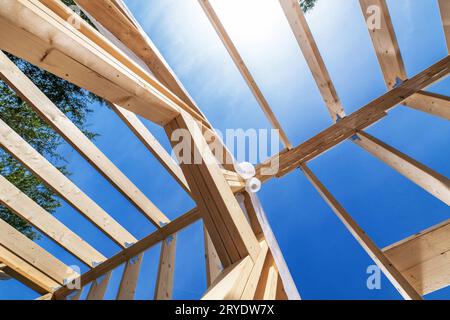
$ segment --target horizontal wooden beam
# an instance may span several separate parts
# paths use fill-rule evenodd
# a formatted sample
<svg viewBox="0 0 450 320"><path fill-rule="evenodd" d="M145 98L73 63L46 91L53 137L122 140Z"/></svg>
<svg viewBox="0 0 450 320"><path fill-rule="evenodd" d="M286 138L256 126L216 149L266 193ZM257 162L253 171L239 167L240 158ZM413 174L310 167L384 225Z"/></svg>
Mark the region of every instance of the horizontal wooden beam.
<svg viewBox="0 0 450 320"><path fill-rule="evenodd" d="M416 93L448 75L450 71L450 55L435 64L378 98L368 104L315 136L291 150L286 150L268 159L257 166L257 177L263 182L275 177L281 177L293 171L301 165L313 159L353 136L357 130L363 130L376 122L386 116L386 112Z"/></svg>
<svg viewBox="0 0 450 320"><path fill-rule="evenodd" d="M314 78L330 114L330 115L335 122L340 118L345 117L345 112L324 62L302 10L298 0L279 0L281 6L288 21L294 35Z"/></svg>
<svg viewBox="0 0 450 320"><path fill-rule="evenodd" d="M61 285L62 285L79 276L77 272L63 263L45 250L4 221L0 218L0 245L16 255ZM4 263L8 265L7 261L2 258L0 258Z"/></svg>
<svg viewBox="0 0 450 320"><path fill-rule="evenodd" d="M21 72L21 71L4 53L0 52L0 78L6 82L9 86L53 128L69 143L120 192L158 228L164 223L168 223L169 219L128 179L126 175L122 173L104 153L100 151L90 139L86 137L80 129L44 94L39 89L28 77Z"/></svg>
<svg viewBox="0 0 450 320"><path fill-rule="evenodd" d="M137 240L124 228L83 192L70 180L16 133L4 122L0 119L0 146L10 153L32 172L49 186L66 201L93 223L102 231L118 244L124 248L130 243L135 243Z"/></svg>
<svg viewBox="0 0 450 320"><path fill-rule="evenodd" d="M403 175L446 204L450 206L450 179L447 178L406 155L372 136L367 133L362 132L358 132L354 140L355 143L391 167L398 172Z"/></svg>
<svg viewBox="0 0 450 320"><path fill-rule="evenodd" d="M82 287L86 285L107 273L113 270L122 264L162 241L171 235L177 233L192 224L201 219L201 217L197 209L193 209L187 213L171 222L160 229L156 230L155 232L127 248L114 256L103 263L81 275L80 280L79 278ZM63 287L55 292L55 298L60 299L71 293L73 291L67 287Z"/></svg>
<svg viewBox="0 0 450 320"><path fill-rule="evenodd" d="M237 49L221 22L210 3L209 0L199 0L200 4L211 23L230 55L253 94L258 102L260 106L273 128L277 129L279 133L281 141L282 141L286 148L290 149L292 146L286 134L263 94L242 58Z"/></svg>
<svg viewBox="0 0 450 320"><path fill-rule="evenodd" d="M40 231L90 267L97 263L103 262L107 259L100 253L77 235L17 188L4 177L0 175L0 203L8 208L20 217L32 225Z"/></svg>
<svg viewBox="0 0 450 320"><path fill-rule="evenodd" d="M156 83L151 84L148 78L144 79L136 74L137 70L130 70L131 64L130 59L127 66L118 59L124 56L120 51L109 43L103 47L88 38L65 20L38 1L26 0L4 0L0 9L0 26L3 31L0 37L0 49L7 51L32 63L37 66L92 92L108 101L118 104L156 123L163 125L175 117L179 112L179 107L169 98L161 92L163 88ZM93 28L96 34L98 38L102 37ZM112 54L105 49L113 50ZM103 45L107 39L102 39Z"/></svg>
<svg viewBox="0 0 450 320"><path fill-rule="evenodd" d="M353 219L348 213L312 172L309 168L304 165L301 169L305 174L308 179L317 190L333 211L366 252L384 273L390 281L405 299L412 300L423 300L420 295L401 273L397 270L383 253Z"/></svg>
<svg viewBox="0 0 450 320"><path fill-rule="evenodd" d="M446 287L450 285L450 219L438 225L430 228L392 245L383 250L385 254L393 264L414 287L420 293L424 295Z"/></svg>

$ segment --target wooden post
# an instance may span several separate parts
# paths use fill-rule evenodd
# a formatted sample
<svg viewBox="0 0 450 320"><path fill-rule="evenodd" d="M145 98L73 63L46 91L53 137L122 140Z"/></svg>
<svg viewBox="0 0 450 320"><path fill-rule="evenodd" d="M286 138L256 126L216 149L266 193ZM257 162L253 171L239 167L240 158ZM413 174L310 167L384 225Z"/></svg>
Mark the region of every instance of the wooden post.
<svg viewBox="0 0 450 320"><path fill-rule="evenodd" d="M422 300L421 296L414 288L392 264L389 260L383 253L359 226L341 205L312 172L309 168L304 165L301 168L308 179L316 189L353 236L356 239L366 252L374 261L404 298L414 300Z"/></svg>
<svg viewBox="0 0 450 320"><path fill-rule="evenodd" d="M175 268L176 246L177 239L175 234L162 242L161 247L161 253L159 263L158 271L157 280L155 288L155 300L171 300L173 295L174 270Z"/></svg>

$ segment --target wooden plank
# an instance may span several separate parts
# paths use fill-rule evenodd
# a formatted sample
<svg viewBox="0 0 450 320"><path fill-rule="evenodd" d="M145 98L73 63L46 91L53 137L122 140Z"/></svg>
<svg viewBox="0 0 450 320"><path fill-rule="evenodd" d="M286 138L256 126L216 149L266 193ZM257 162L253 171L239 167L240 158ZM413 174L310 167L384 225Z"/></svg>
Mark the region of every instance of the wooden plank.
<svg viewBox="0 0 450 320"><path fill-rule="evenodd" d="M98 266L82 274L79 279L82 287L85 286L101 276L113 270L124 263L162 241L169 236L178 232L196 222L201 218L197 209L194 209L169 223L160 229L157 230L148 236L120 252ZM63 298L71 292L73 291L65 286L56 291L54 296L58 299Z"/></svg>
<svg viewBox="0 0 450 320"><path fill-rule="evenodd" d="M421 300L422 297L400 272L360 227L334 197L305 164L301 168L305 175L345 226L366 252L384 273L389 280L404 298L410 300Z"/></svg>
<svg viewBox="0 0 450 320"><path fill-rule="evenodd" d="M218 277L211 287L205 294L202 298L202 300L239 300L242 294L254 264L253 263L251 257L248 256L225 269L222 274Z"/></svg>
<svg viewBox="0 0 450 320"><path fill-rule="evenodd" d="M424 295L446 287L450 285L450 219L438 225L430 228L392 245L383 250L385 254L394 265L415 288L420 293Z"/></svg>
<svg viewBox="0 0 450 320"><path fill-rule="evenodd" d="M162 87L156 82L151 84L149 79L143 79L116 58L124 56L117 49L109 43L105 47L113 48L115 56L110 53L76 29L62 18L37 1L27 0L4 0L0 10L0 26L3 31L0 40L0 48L32 63L37 66L92 92L108 101L119 104L123 107L143 116L156 123L163 125L177 115L179 107L165 95L161 93ZM103 37L102 42L107 42ZM100 38L100 34L94 33Z"/></svg>
<svg viewBox="0 0 450 320"><path fill-rule="evenodd" d="M387 5L385 0L360 0L360 4L366 19L375 13L369 9L374 6L378 7L381 15L380 20L381 24L379 29L375 28L369 28L369 31L387 87L391 90L397 83L398 79L403 80L407 80L407 74L394 29ZM438 116L449 119L450 107L449 101L441 97L423 92L419 92L403 102L403 104L412 108Z"/></svg>
<svg viewBox="0 0 450 320"><path fill-rule="evenodd" d="M267 243L264 240L261 244L261 250L260 254L256 260L250 275L245 287L244 291L241 297L241 300L252 300L255 298L256 292L261 276L266 258L268 254L269 250Z"/></svg>
<svg viewBox="0 0 450 320"><path fill-rule="evenodd" d="M266 258L264 262L263 267L259 281L257 285L256 291L255 293L254 300L263 300L266 289L267 283L269 278L269 272L270 268L274 265L274 261L273 257L270 253L266 255Z"/></svg>
<svg viewBox="0 0 450 320"><path fill-rule="evenodd" d="M447 0L439 0L439 5L444 31L447 44L448 52L450 52L450 2Z"/></svg>
<svg viewBox="0 0 450 320"><path fill-rule="evenodd" d="M399 151L370 135L363 132L357 132L357 138L353 141L358 145L370 153L419 186L445 203L450 206L450 179L436 172Z"/></svg>
<svg viewBox="0 0 450 320"><path fill-rule="evenodd" d="M17 134L0 119L0 145L8 152L9 152L21 162L34 174L41 179L57 193L113 240L124 248L128 243L135 243L137 240L126 230L85 194L72 182Z"/></svg>
<svg viewBox="0 0 450 320"><path fill-rule="evenodd" d="M65 281L69 281L80 276L79 274L52 255L4 221L0 219L0 244L5 248L21 258L60 284L65 284ZM0 259L6 264L9 265L4 259Z"/></svg>
<svg viewBox="0 0 450 320"><path fill-rule="evenodd" d="M407 79L406 71L396 37L389 11L385 0L360 0L360 4L364 15L367 21L374 13L370 10L370 7L377 7L381 15L380 24L381 22L380 28L371 28L369 31L386 83L389 89L393 89L397 82L397 78L403 80Z"/></svg>
<svg viewBox="0 0 450 320"><path fill-rule="evenodd" d="M0 175L0 203L7 207L23 219L39 230L76 257L91 267L96 263L102 262L106 260L104 256L68 228L18 189L5 178Z"/></svg>
<svg viewBox="0 0 450 320"><path fill-rule="evenodd" d="M414 109L434 115L445 119L450 120L450 97L434 93L422 91L416 94L415 94L405 101L404 100L404 105Z"/></svg>
<svg viewBox="0 0 450 320"><path fill-rule="evenodd" d="M230 55L259 104L267 118L273 127L279 131L280 138L286 148L290 149L292 146L287 136L273 111L257 84L234 44L219 19L213 8L208 0L199 0L200 4L211 23Z"/></svg>
<svg viewBox="0 0 450 320"><path fill-rule="evenodd" d="M87 296L86 300L92 300L96 301L103 300L105 294L111 277L112 276L112 272L107 272L105 275L99 278L92 282L90 289Z"/></svg>
<svg viewBox="0 0 450 320"><path fill-rule="evenodd" d="M3 53L0 53L0 70L1 78L30 106L53 128L68 142L100 173L139 210L146 215L155 226L159 228L161 224L169 222L169 220L129 179L99 150L67 116L56 107L48 97L39 90L27 76L23 74L19 68Z"/></svg>
<svg viewBox="0 0 450 320"><path fill-rule="evenodd" d="M101 0L97 1L77 0L78 5L93 18L94 24L99 23L136 55L149 69L158 81L160 82L170 90L192 110L203 118L205 117L176 76L175 74L153 43L122 1ZM105 33L104 36L108 37Z"/></svg>
<svg viewBox="0 0 450 320"><path fill-rule="evenodd" d="M301 144L293 149L284 151L268 159L257 166L257 178L264 182L275 177L281 177L288 173L297 169L300 165L309 161L324 153L354 135L357 130L363 130L376 122L385 116L387 111L391 109L414 94L448 75L450 68L450 56L448 56L392 90L371 102L365 106Z"/></svg>
<svg viewBox="0 0 450 320"><path fill-rule="evenodd" d="M161 249L161 253L159 263L157 279L154 296L155 300L172 300L173 291L174 273L175 264L176 248L176 234L162 241Z"/></svg>
<svg viewBox="0 0 450 320"><path fill-rule="evenodd" d="M184 189L184 190L190 194L190 190L188 184L180 167L170 155L135 114L117 105L111 104L112 108L143 144L159 161L172 176Z"/></svg>
<svg viewBox="0 0 450 320"><path fill-rule="evenodd" d="M41 296L34 300L40 301L51 300L53 300L53 294L51 293L47 293L49 294L46 294L42 296Z"/></svg>
<svg viewBox="0 0 450 320"><path fill-rule="evenodd" d="M280 4L289 23L299 46L316 82L330 114L333 120L336 121L340 118L345 117L345 112L324 62L302 10L301 9L298 0L279 0Z"/></svg>
<svg viewBox="0 0 450 320"><path fill-rule="evenodd" d="M205 225L203 226L204 234L204 240L206 265L207 285L208 289L223 271L223 267L219 257L209 234L207 230Z"/></svg>
<svg viewBox="0 0 450 320"><path fill-rule="evenodd" d="M263 300L276 300L277 289L278 285L278 273L275 266L271 266L269 270L268 278L266 284Z"/></svg>
<svg viewBox="0 0 450 320"><path fill-rule="evenodd" d="M300 300L301 298L296 285L293 279L282 252L277 241L261 203L257 195L255 194L250 194L250 199L252 206L260 225L266 242L267 242L269 249L271 258L274 262L275 267L276 266L282 280L284 288L289 299L290 300ZM256 296L257 299L262 298L257 296Z"/></svg>
<svg viewBox="0 0 450 320"><path fill-rule="evenodd" d="M140 253L138 256L134 257L127 262L124 269L116 298L118 300L134 300L138 278L139 278L139 274L141 263L142 263L143 253Z"/></svg>
<svg viewBox="0 0 450 320"><path fill-rule="evenodd" d="M189 163L180 163L181 167L189 184L191 191L200 211L203 215L203 218L222 263L226 267L249 255L255 260L259 249L259 245L243 212L235 198L214 156L208 147L200 129L195 121L187 114L183 112L166 129L169 138L174 129L185 129L190 133L188 137L183 137L191 147ZM211 228L217 228L218 233L213 232ZM177 142L171 141L175 146Z"/></svg>
<svg viewBox="0 0 450 320"><path fill-rule="evenodd" d="M55 291L60 285L55 281L26 261L4 247L0 243L0 260L8 266L7 271L8 274L33 290L41 294L46 294Z"/></svg>

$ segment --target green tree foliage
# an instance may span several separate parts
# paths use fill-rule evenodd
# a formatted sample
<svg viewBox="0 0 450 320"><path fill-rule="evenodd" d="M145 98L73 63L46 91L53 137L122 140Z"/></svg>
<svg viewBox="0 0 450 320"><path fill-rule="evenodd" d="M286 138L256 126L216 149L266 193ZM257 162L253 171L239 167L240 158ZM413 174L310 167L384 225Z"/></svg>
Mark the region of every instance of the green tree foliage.
<svg viewBox="0 0 450 320"><path fill-rule="evenodd" d="M62 172L67 175L71 173L67 172L65 159L58 155L57 150L63 141L61 137L48 125L18 96L4 82L0 80L0 118L39 152L52 162ZM64 112L91 140L97 135L86 128L87 115L91 112L90 106L95 102L103 103L100 98L64 80L34 66L27 62L12 55L6 54L62 112ZM9 154L0 148L0 174L2 175L37 203L52 214L61 205L60 201L52 190L43 184L36 178L21 164ZM4 206L0 206L0 218L6 221L31 239L35 239L37 235L34 229L25 221L17 216ZM66 5L74 5L73 0L62 0Z"/></svg>
<svg viewBox="0 0 450 320"><path fill-rule="evenodd" d="M317 0L299 0L300 5L303 11L306 12L310 10L314 7Z"/></svg>

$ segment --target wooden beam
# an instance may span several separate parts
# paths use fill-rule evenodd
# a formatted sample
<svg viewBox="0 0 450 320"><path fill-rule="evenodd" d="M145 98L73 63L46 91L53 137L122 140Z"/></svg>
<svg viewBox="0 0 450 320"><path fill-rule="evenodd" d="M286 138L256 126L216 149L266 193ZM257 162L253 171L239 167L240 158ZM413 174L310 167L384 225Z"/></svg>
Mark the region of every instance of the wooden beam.
<svg viewBox="0 0 450 320"><path fill-rule="evenodd" d="M83 287L107 273L113 270L122 264L150 248L171 235L177 233L183 229L196 222L201 218L196 208L178 218L136 243L120 252L103 263L88 271L81 275L79 279L82 287ZM54 296L59 299L63 298L71 292L73 291L65 286L56 291Z"/></svg>
<svg viewBox="0 0 450 320"><path fill-rule="evenodd" d="M49 294L46 294L42 296L41 296L34 300L38 301L53 300L53 294L51 293L47 293Z"/></svg>
<svg viewBox="0 0 450 320"><path fill-rule="evenodd" d="M161 251L158 270L157 280L155 288L154 300L172 300L173 293L174 271L175 266L176 246L176 234L162 241L161 247Z"/></svg>
<svg viewBox="0 0 450 320"><path fill-rule="evenodd" d="M127 243L135 243L137 240L126 230L85 194L72 182L48 161L34 149L5 123L0 119L0 146L15 157L35 175L41 179L66 201L93 223L114 241L123 247L127 247Z"/></svg>
<svg viewBox="0 0 450 320"><path fill-rule="evenodd" d="M142 263L143 253L140 253L139 255L133 258L126 262L119 287L119 289L116 298L118 300L134 300L138 278L139 278L139 274L141 263Z"/></svg>
<svg viewBox="0 0 450 320"><path fill-rule="evenodd" d="M448 52L450 52L450 4L448 0L439 0L440 14L441 12L442 21L446 40L447 44Z"/></svg>
<svg viewBox="0 0 450 320"><path fill-rule="evenodd" d="M434 196L450 206L450 179L449 179L418 162L390 146L368 134L363 132L358 132L354 142L361 147L388 165L401 174L415 183Z"/></svg>
<svg viewBox="0 0 450 320"><path fill-rule="evenodd" d="M143 144L158 160L186 192L190 194L190 190L188 184L180 167L170 155L135 114L117 105L111 104L111 108L115 111L122 120L133 132L136 136Z"/></svg>
<svg viewBox="0 0 450 320"><path fill-rule="evenodd" d="M448 75L450 68L450 56L448 56L437 63L378 98L310 139L291 150L286 150L268 159L257 166L257 177L263 182L275 177L281 177L288 173L297 169L300 165L309 161L324 153L347 139L351 138L357 130L363 130L387 115L385 113L414 94Z"/></svg>
<svg viewBox="0 0 450 320"><path fill-rule="evenodd" d="M181 143L190 149L184 152L191 152L187 162L180 158L180 165L189 184L191 191L203 218L222 263L226 267L249 255L255 260L260 247L245 216L235 198L214 156L208 146L197 123L187 113L183 113L166 127L166 131L170 140L172 132L178 129L185 129L188 134ZM176 141L171 141L173 146L178 145Z"/></svg>
<svg viewBox="0 0 450 320"><path fill-rule="evenodd" d="M105 275L93 281L91 285L90 289L86 298L86 300L95 300L93 301L103 300L105 294L112 274L112 272L107 272Z"/></svg>
<svg viewBox="0 0 450 320"><path fill-rule="evenodd" d="M78 5L94 19L94 23L99 23L120 41L138 57L142 60L158 81L164 85L193 110L204 118L203 114L185 89L159 51L136 20L128 11L125 4L121 1L101 0L97 1L81 0L77 0Z"/></svg>
<svg viewBox="0 0 450 320"><path fill-rule="evenodd" d="M223 272L211 287L205 294L202 298L202 300L239 300L242 294L253 267L253 263L251 257L248 256L225 269Z"/></svg>
<svg viewBox="0 0 450 320"><path fill-rule="evenodd" d="M6 270L8 267L0 261L0 281L4 281L12 279L11 278L11 276L7 274Z"/></svg>
<svg viewBox="0 0 450 320"><path fill-rule="evenodd" d="M249 194L249 201L251 204L254 212L260 225L262 231L266 242L269 248L271 258L279 273L282 280L283 286L290 301L291 300L300 300L301 298L296 285L293 279L291 274L275 236L273 232L267 217L257 195L252 193L253 194ZM261 298L257 296L256 299Z"/></svg>
<svg viewBox="0 0 450 320"><path fill-rule="evenodd" d="M375 13L370 8L377 6L381 15L380 20L381 24L379 29L368 24L369 31L386 84L389 90L393 89L398 83L399 78L402 81L408 78L403 59L401 54L389 11L385 0L360 0L360 4L366 19ZM418 110L449 119L450 105L448 99L442 99L442 97L423 92L419 92L403 102L404 105Z"/></svg>
<svg viewBox="0 0 450 320"><path fill-rule="evenodd" d="M18 189L4 177L0 175L0 203L7 207L23 219L32 225L65 249L90 267L97 263L105 261L105 257L68 228Z"/></svg>
<svg viewBox="0 0 450 320"><path fill-rule="evenodd" d="M26 261L4 247L0 244L0 259L3 263L7 265L6 272L12 277L21 282L28 287L33 290L41 294L46 294L50 292L54 292L61 285L53 279L48 276Z"/></svg>
<svg viewBox="0 0 450 320"><path fill-rule="evenodd" d="M257 260L256 260L248 280L245 287L244 291L241 297L241 300L252 300L255 298L256 292L262 273L265 261L269 253L269 249L267 244L264 240L261 244L261 252Z"/></svg>
<svg viewBox="0 0 450 320"><path fill-rule="evenodd" d="M65 114L58 109L47 96L40 91L28 77L21 72L21 71L4 53L0 52L0 77L30 106L53 128L68 142L100 173L139 210L158 228L163 223L168 223L169 219L111 162L95 145L83 133Z"/></svg>
<svg viewBox="0 0 450 320"><path fill-rule="evenodd" d="M430 228L383 249L384 253L393 264L413 286L417 291L423 295L427 294L446 287L450 285L450 219L438 225Z"/></svg>
<svg viewBox="0 0 450 320"><path fill-rule="evenodd" d="M119 104L123 107L143 116L156 123L163 125L177 115L179 107L163 93L157 83L150 84L148 79L143 79L116 58L124 56L113 46L115 56L94 42L38 1L26 0L4 0L0 10L0 27L4 31L0 37L0 48L26 60L37 66L92 92L110 102Z"/></svg>
<svg viewBox="0 0 450 320"><path fill-rule="evenodd" d="M223 271L223 267L219 257L215 249L211 239L205 225L203 226L204 234L205 258L206 266L207 284L207 288L209 288Z"/></svg>
<svg viewBox="0 0 450 320"><path fill-rule="evenodd" d="M4 221L0 219L0 245L4 248L12 252L31 265L54 280L61 285L75 278L79 277L79 274L52 255ZM8 265L8 263L2 258L1 260Z"/></svg>
<svg viewBox="0 0 450 320"><path fill-rule="evenodd" d="M299 4L298 0L279 0L280 4L289 23L299 46L316 82L330 114L333 120L336 121L340 118L345 117L345 112L329 74L314 38Z"/></svg>
<svg viewBox="0 0 450 320"><path fill-rule="evenodd" d="M444 119L450 120L450 97L430 92L420 91L419 93L415 94L405 101L404 100L404 105L408 106L408 107L440 117Z"/></svg>
<svg viewBox="0 0 450 320"><path fill-rule="evenodd" d="M423 298L420 295L401 273L393 266L391 262L367 235L333 196L312 172L309 168L304 165L301 168L308 179L317 190L333 211L342 222L348 230L383 272L403 297L409 300L420 300Z"/></svg>
<svg viewBox="0 0 450 320"><path fill-rule="evenodd" d="M286 148L290 149L292 146L286 134L267 101L238 51L219 19L213 8L208 0L199 0L200 4L211 23L227 50L256 99L267 118L273 127L279 131L280 138Z"/></svg>
<svg viewBox="0 0 450 320"><path fill-rule="evenodd" d="M266 284L263 300L276 300L276 297L278 285L278 273L275 266L271 266L269 270L268 278Z"/></svg>

